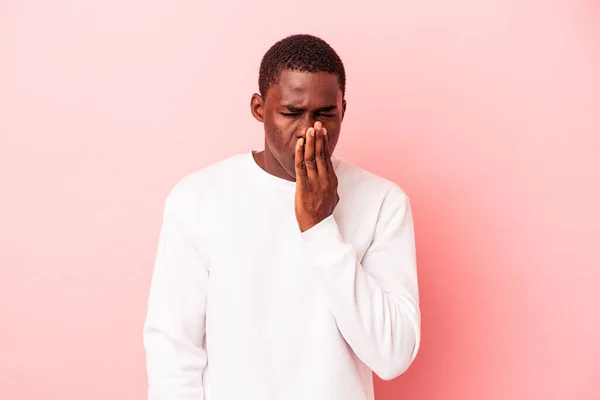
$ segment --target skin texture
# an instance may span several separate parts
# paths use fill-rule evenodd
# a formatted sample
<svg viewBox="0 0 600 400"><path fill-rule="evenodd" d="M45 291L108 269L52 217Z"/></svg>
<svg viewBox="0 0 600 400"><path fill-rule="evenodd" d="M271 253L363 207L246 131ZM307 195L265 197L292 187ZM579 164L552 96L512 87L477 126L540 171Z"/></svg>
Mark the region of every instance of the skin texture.
<svg viewBox="0 0 600 400"><path fill-rule="evenodd" d="M337 180L331 162L331 156L338 141L346 105L336 75L322 72L315 73L284 70L280 73L279 80L268 89L265 98L255 93L251 100L251 111L254 117L264 125L265 137L265 150L254 154L257 164L267 172L280 178L296 182L295 211L300 230L304 232L331 215L339 199L337 192Z"/></svg>

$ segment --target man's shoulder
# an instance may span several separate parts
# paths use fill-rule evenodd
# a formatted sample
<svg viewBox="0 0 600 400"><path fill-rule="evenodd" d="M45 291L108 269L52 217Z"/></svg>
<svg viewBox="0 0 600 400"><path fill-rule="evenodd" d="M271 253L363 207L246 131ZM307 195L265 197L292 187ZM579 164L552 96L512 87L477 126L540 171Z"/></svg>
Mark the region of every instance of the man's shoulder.
<svg viewBox="0 0 600 400"><path fill-rule="evenodd" d="M245 154L235 154L197 169L184 175L172 185L171 189L166 199L178 199L179 201L192 200L197 200L200 195L225 184L238 176L244 159Z"/></svg>
<svg viewBox="0 0 600 400"><path fill-rule="evenodd" d="M356 165L345 160L340 160L337 169L338 173L339 189L345 192L359 194L367 194L372 197L376 197L382 200L385 198L391 198L401 202L408 201L408 196L401 186L395 182L391 180L362 167Z"/></svg>

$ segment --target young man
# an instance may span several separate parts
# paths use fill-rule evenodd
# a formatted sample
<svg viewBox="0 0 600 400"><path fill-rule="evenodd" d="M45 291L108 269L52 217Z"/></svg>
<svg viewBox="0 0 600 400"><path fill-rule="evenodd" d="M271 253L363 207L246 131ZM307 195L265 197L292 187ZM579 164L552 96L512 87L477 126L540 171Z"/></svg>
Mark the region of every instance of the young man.
<svg viewBox="0 0 600 400"><path fill-rule="evenodd" d="M293 35L278 42L264 55L259 72L259 93L251 97L251 113L265 128L265 150L236 155L190 174L175 185L166 200L144 332L150 400L373 400L373 372L383 379L389 380L403 373L414 359L420 344L420 317L412 215L408 198L397 185L330 155L337 144L346 107L344 66L335 51L325 41L311 35Z"/></svg>

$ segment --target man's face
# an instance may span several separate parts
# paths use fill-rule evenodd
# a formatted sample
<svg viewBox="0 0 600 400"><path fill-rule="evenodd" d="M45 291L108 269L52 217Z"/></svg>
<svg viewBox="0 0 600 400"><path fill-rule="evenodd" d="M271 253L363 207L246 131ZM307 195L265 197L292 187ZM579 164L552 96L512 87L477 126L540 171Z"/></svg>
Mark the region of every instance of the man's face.
<svg viewBox="0 0 600 400"><path fill-rule="evenodd" d="M273 156L281 166L287 175L295 179L295 146L298 138L305 137L307 129L313 126L316 121L320 121L327 130L330 144L330 152L333 153L339 137L345 106L337 75L328 73L320 73L301 72L290 70L282 70L278 82L270 87L265 100L255 93L252 99L252 112L256 119L264 123L265 135L265 157Z"/></svg>

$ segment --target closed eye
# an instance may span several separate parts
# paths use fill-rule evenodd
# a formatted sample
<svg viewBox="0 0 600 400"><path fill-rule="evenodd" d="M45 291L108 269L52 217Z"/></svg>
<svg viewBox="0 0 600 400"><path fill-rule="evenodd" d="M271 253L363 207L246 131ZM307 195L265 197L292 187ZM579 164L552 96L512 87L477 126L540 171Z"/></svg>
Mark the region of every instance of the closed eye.
<svg viewBox="0 0 600 400"><path fill-rule="evenodd" d="M283 116L290 117L296 117L300 115L300 113L279 113ZM332 114L320 114L317 116L328 118L334 117L336 115Z"/></svg>

